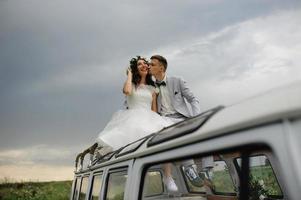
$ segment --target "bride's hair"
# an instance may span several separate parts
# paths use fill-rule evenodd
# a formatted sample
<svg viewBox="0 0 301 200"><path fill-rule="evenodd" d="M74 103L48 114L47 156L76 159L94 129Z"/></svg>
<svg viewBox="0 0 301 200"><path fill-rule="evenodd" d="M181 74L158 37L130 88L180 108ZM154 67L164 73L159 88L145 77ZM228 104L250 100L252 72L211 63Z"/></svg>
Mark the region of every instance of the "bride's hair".
<svg viewBox="0 0 301 200"><path fill-rule="evenodd" d="M139 74L137 64L139 60L144 60L148 65L148 62L146 58L140 56L136 56L136 58L132 58L130 61L130 67L133 75L132 82L136 85L138 85L141 79L141 76ZM152 76L148 73L146 76L146 84L149 85L155 86L153 79L152 81Z"/></svg>

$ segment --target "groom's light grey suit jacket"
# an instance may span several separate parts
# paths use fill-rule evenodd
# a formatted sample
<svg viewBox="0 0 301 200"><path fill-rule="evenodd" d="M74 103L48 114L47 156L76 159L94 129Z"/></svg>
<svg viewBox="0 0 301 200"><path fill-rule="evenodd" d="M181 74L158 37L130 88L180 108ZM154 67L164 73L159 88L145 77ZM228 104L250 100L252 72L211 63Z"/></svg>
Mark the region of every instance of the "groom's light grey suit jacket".
<svg viewBox="0 0 301 200"><path fill-rule="evenodd" d="M186 83L182 78L170 76L166 76L166 87L168 88L172 105L176 111L185 116L186 117L191 117L196 115L200 113L199 101L198 100L191 91L188 87ZM161 108L161 96L159 93L157 102L158 106L158 111L160 114ZM191 109L188 108L190 107Z"/></svg>

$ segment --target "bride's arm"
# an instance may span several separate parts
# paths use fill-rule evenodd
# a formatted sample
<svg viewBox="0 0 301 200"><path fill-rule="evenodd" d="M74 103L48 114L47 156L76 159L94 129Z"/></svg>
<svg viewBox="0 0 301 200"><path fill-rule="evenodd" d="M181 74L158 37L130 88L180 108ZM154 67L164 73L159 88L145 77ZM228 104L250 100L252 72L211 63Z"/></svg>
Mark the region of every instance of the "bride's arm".
<svg viewBox="0 0 301 200"><path fill-rule="evenodd" d="M123 91L123 92L126 96L131 95L132 89L132 73L130 69L130 67L127 71L127 79L124 84Z"/></svg>
<svg viewBox="0 0 301 200"><path fill-rule="evenodd" d="M157 106L157 96L156 92L153 92L152 97L152 105L151 110L155 112L157 112L158 111Z"/></svg>

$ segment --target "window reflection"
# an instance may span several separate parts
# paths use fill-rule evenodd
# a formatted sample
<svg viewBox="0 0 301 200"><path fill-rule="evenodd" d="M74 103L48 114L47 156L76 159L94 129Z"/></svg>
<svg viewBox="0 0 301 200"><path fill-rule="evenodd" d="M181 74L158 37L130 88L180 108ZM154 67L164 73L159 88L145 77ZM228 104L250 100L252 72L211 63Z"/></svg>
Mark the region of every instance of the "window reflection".
<svg viewBox="0 0 301 200"><path fill-rule="evenodd" d="M89 178L90 177L86 176L82 178L82 182L79 196L79 200L83 200L85 199L88 187Z"/></svg>
<svg viewBox="0 0 301 200"><path fill-rule="evenodd" d="M125 171L121 171L119 172L113 172L109 174L109 179L108 181L106 199L109 200L123 200L124 196L124 194L127 178L127 172Z"/></svg>
<svg viewBox="0 0 301 200"><path fill-rule="evenodd" d="M163 193L163 183L161 171L157 170L158 171L151 171L147 172L146 176L145 177L144 183L143 196L147 197L148 196L155 196Z"/></svg>
<svg viewBox="0 0 301 200"><path fill-rule="evenodd" d="M252 193L257 196L268 197L282 198L283 196L282 192L269 160L266 155L254 155L249 158L250 171L250 188ZM240 168L241 166L241 158L236 158L236 162Z"/></svg>
<svg viewBox="0 0 301 200"><path fill-rule="evenodd" d="M99 196L102 184L102 174L97 174L99 175L94 175L92 183L92 184L91 198L89 199L94 200L98 200L99 198Z"/></svg>

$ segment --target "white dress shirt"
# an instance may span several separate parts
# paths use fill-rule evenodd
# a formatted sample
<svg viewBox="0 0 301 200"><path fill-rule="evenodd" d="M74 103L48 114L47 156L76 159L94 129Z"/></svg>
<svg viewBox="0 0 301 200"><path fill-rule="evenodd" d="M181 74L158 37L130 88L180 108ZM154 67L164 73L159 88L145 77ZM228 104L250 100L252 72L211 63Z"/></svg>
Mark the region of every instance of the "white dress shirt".
<svg viewBox="0 0 301 200"><path fill-rule="evenodd" d="M164 116L177 113L177 112L174 108L171 102L170 95L170 93L167 86L165 86L161 85L159 88L159 93L161 96L161 108L160 112L162 116ZM166 78L166 74L164 78L162 81L164 81L167 85Z"/></svg>

